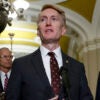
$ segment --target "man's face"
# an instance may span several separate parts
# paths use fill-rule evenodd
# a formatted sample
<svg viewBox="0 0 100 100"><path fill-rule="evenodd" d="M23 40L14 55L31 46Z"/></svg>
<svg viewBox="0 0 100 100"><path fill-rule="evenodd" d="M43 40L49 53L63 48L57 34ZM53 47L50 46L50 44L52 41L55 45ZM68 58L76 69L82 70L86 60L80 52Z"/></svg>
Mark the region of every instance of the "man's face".
<svg viewBox="0 0 100 100"><path fill-rule="evenodd" d="M53 43L51 42L55 43L53 42L58 42L60 38L65 32L65 28L63 24L63 22L61 16L56 10L49 8L41 12L38 26L38 34L40 37L43 43Z"/></svg>
<svg viewBox="0 0 100 100"><path fill-rule="evenodd" d="M12 66L12 57L13 59L12 54L8 49L4 49L0 51L0 66L1 68L5 68L10 69Z"/></svg>

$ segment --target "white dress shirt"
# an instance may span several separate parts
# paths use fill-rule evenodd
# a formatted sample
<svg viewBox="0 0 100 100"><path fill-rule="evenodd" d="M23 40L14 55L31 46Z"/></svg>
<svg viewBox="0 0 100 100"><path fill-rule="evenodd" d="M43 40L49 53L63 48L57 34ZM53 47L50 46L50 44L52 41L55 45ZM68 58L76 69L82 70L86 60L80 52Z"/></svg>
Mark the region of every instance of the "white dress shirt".
<svg viewBox="0 0 100 100"><path fill-rule="evenodd" d="M4 90L4 82L6 77L4 72L2 71L0 71L1 82L3 87ZM10 76L11 70L7 73L6 72L8 79Z"/></svg>
<svg viewBox="0 0 100 100"><path fill-rule="evenodd" d="M49 57L48 52L50 52L48 49L42 46L40 46L40 49L41 53L44 66L46 73L50 83L51 85L51 78L50 65L50 55ZM55 56L57 60L59 67L59 68L63 65L62 61L61 48L59 47L53 51L51 51L55 53Z"/></svg>

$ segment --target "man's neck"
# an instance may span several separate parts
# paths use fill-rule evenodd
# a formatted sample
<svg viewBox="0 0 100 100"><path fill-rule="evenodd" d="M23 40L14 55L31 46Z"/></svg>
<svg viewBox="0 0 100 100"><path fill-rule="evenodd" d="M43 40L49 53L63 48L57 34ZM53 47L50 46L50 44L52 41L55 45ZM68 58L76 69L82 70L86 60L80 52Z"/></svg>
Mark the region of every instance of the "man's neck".
<svg viewBox="0 0 100 100"><path fill-rule="evenodd" d="M51 51L52 51L59 47L59 44L42 44L44 47Z"/></svg>

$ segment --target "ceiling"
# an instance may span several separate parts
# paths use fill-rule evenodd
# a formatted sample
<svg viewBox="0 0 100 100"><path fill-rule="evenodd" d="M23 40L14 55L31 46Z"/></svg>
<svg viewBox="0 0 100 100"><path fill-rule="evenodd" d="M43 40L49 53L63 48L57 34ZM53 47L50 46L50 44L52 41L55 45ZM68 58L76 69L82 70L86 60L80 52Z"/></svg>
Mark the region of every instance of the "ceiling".
<svg viewBox="0 0 100 100"><path fill-rule="evenodd" d="M78 13L88 20L89 21L90 21L91 23L93 14L96 1L97 0L49 0L51 1L45 0L26 0L31 3L31 7L34 8L37 6L38 8L39 4L41 6L47 3L47 4L51 3L49 4L57 4L72 10Z"/></svg>
<svg viewBox="0 0 100 100"><path fill-rule="evenodd" d="M64 2L58 3L59 4L62 6L67 7L67 8L72 10L78 13L88 20L89 21L90 21L91 23L93 14L96 1L97 0L67 0L69 1L65 0Z"/></svg>
<svg viewBox="0 0 100 100"><path fill-rule="evenodd" d="M92 20L92 18L95 6L96 0L49 0L51 1L45 0L25 0L28 1L30 4L30 8L34 8L36 11L37 7L39 9L42 5L47 4L57 4L67 8L68 9L70 9L78 13L88 20L89 21L91 22ZM13 1L16 1L14 0L8 0L13 3Z"/></svg>

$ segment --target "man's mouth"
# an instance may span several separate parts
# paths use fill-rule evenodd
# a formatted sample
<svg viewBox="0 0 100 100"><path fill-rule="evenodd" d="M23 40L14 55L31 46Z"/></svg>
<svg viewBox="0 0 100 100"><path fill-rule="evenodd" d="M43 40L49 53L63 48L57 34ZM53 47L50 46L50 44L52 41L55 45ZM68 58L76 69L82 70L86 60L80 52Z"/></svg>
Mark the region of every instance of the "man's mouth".
<svg viewBox="0 0 100 100"><path fill-rule="evenodd" d="M53 30L51 29L46 29L48 30L44 31L48 33L49 32L53 32Z"/></svg>

